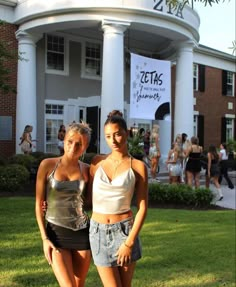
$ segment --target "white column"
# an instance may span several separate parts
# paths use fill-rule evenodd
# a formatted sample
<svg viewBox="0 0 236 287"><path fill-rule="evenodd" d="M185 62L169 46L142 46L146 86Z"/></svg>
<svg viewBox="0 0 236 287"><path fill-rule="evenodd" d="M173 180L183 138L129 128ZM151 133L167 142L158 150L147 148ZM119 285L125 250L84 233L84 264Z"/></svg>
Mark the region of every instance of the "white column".
<svg viewBox="0 0 236 287"><path fill-rule="evenodd" d="M106 120L109 112L115 109L120 110L122 113L124 110L124 32L129 24L130 23L125 22L107 21L102 22L102 28L104 32L103 51L102 87L101 98L101 118L100 141L100 153L108 153L109 151L105 141L104 134L104 123Z"/></svg>
<svg viewBox="0 0 236 287"><path fill-rule="evenodd" d="M26 32L19 29L16 33L16 37L18 41L18 51L20 58L18 61L17 84L17 92L16 115L16 153L21 153L20 147L18 144L23 131L26 125L33 125L32 139L36 139L37 123L36 93L36 49L35 42L32 36Z"/></svg>
<svg viewBox="0 0 236 287"><path fill-rule="evenodd" d="M193 41L187 41L179 44L176 67L176 82L175 101L174 124L174 137L180 133L186 133L190 139L193 134L193 129L194 117L193 110L194 112L193 91Z"/></svg>

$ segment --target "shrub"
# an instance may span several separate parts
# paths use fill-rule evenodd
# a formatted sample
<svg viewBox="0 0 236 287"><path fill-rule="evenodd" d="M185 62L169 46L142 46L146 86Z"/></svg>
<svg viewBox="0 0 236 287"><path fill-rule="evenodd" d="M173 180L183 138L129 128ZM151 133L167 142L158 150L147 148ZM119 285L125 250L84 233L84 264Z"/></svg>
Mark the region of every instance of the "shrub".
<svg viewBox="0 0 236 287"><path fill-rule="evenodd" d="M25 167L30 171L31 166L34 164L35 160L35 158L31 155L21 154L17 154L12 156L8 159L8 163L11 164L17 164L21 165Z"/></svg>
<svg viewBox="0 0 236 287"><path fill-rule="evenodd" d="M29 178L29 172L25 166L17 164L11 164L4 166L0 166L0 191L14 192L23 189L25 184L28 182Z"/></svg>
<svg viewBox="0 0 236 287"><path fill-rule="evenodd" d="M168 204L180 206L193 207L209 207L213 198L213 196L210 190L206 188L202 188L194 189L188 185L166 184L151 183L149 186L149 202L158 204L162 205L163 204Z"/></svg>

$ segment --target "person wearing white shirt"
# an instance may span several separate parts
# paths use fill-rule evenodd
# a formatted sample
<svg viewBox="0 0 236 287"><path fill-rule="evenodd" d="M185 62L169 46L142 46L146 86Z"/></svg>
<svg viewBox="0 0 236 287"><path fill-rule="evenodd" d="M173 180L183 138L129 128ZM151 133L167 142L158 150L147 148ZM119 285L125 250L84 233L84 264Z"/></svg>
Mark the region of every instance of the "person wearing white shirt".
<svg viewBox="0 0 236 287"><path fill-rule="evenodd" d="M234 186L231 180L228 175L228 170L227 163L228 157L227 152L226 145L225 143L221 143L220 147L220 151L219 156L220 154L221 168L221 173L219 178L219 182L220 184L223 178L224 177L227 182L228 186L230 189L234 189Z"/></svg>

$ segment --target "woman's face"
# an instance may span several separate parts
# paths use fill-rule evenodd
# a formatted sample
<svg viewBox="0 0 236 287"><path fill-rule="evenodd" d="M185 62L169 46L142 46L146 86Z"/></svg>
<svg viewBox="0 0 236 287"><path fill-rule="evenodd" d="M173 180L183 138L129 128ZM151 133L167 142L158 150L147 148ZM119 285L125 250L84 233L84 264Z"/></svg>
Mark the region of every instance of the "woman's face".
<svg viewBox="0 0 236 287"><path fill-rule="evenodd" d="M78 158L84 153L87 148L89 144L89 138L86 134L82 135L78 133L73 131L69 131L66 135L64 141L64 152L67 156L71 157L75 157Z"/></svg>
<svg viewBox="0 0 236 287"><path fill-rule="evenodd" d="M109 123L104 128L104 132L106 141L111 150L115 150L118 151L123 149L123 147L127 147L127 143L128 133L117 124Z"/></svg>

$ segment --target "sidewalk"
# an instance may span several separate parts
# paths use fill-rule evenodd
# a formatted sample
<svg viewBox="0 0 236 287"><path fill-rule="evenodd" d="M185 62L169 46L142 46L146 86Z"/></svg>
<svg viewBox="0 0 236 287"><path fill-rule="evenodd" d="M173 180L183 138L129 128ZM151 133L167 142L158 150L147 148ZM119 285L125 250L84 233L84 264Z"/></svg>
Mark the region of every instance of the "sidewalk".
<svg viewBox="0 0 236 287"><path fill-rule="evenodd" d="M228 173L233 183L235 188L233 189L229 189L224 179L222 180L221 187L224 198L223 197L222 201L217 201L216 205L219 206L236 210L236 171L229 171ZM159 168L160 168L159 172L157 176L161 183L168 183L169 181L168 173L164 164L160 164ZM205 170L202 170L201 175L200 182L200 184L203 188L205 185ZM215 187L211 184L210 183L210 188L212 191Z"/></svg>

